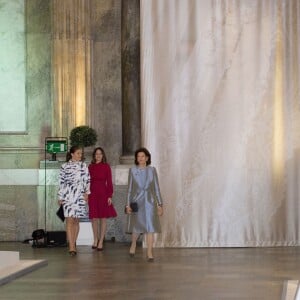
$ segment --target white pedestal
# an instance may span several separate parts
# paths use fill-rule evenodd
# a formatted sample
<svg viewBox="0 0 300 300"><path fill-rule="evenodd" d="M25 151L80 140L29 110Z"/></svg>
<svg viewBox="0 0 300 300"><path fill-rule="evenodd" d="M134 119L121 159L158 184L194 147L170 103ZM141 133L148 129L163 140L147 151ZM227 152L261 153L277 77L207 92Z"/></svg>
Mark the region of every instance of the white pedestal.
<svg viewBox="0 0 300 300"><path fill-rule="evenodd" d="M80 228L78 238L76 244L79 245L92 245L94 240L93 239L93 234L91 222L80 222Z"/></svg>
<svg viewBox="0 0 300 300"><path fill-rule="evenodd" d="M300 299L299 286L299 280L288 280L284 282L284 284L283 291L281 299L284 300L298 300Z"/></svg>
<svg viewBox="0 0 300 300"><path fill-rule="evenodd" d="M15 265L18 263L19 263L19 252L11 251L0 251L0 269L1 269Z"/></svg>
<svg viewBox="0 0 300 300"><path fill-rule="evenodd" d="M40 267L48 265L46 260L20 260L19 257L19 252L13 251L0 251L0 286L14 279L34 270Z"/></svg>

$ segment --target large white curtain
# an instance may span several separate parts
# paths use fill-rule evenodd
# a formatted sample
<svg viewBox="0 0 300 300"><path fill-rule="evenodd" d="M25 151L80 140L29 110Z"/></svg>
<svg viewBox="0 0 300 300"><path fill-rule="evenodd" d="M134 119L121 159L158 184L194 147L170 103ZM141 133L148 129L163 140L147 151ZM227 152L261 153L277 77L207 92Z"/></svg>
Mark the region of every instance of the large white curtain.
<svg viewBox="0 0 300 300"><path fill-rule="evenodd" d="M299 220L300 210L300 102L299 94L300 36L300 1L293 0L141 0L141 67L142 99L142 126L143 144L152 152L153 162L158 171L162 194L165 201L165 214L162 220L163 231L157 245L169 247L270 246L300 244Z"/></svg>

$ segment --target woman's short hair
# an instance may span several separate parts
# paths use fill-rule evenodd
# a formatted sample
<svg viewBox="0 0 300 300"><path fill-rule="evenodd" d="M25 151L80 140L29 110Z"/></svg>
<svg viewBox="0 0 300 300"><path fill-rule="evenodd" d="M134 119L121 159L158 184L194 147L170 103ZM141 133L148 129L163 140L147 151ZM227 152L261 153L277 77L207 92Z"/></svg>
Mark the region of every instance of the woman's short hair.
<svg viewBox="0 0 300 300"><path fill-rule="evenodd" d="M135 152L135 164L138 165L138 163L137 159L138 153L139 153L143 152L148 159L146 163L147 166L151 164L151 155L150 153L146 148L142 147L138 149Z"/></svg>
<svg viewBox="0 0 300 300"><path fill-rule="evenodd" d="M96 163L96 157L95 159L96 153L99 149L100 150L103 156L102 155L102 160L101 162L103 163L107 163L107 160L105 152L103 148L101 147L96 147L93 152L92 155L92 159L91 163L93 164Z"/></svg>

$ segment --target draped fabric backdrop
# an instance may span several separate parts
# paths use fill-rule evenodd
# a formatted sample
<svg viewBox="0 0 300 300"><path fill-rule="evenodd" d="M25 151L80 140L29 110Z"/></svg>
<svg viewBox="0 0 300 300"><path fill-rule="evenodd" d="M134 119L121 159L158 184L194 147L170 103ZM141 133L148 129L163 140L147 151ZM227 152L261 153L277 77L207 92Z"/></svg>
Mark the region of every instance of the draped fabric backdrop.
<svg viewBox="0 0 300 300"><path fill-rule="evenodd" d="M165 201L165 214L162 220L163 232L157 243L161 246L171 247L272 246L300 244L299 220L300 208L300 100L299 96L300 36L300 2L296 0L246 0L242 1L226 0L141 0L141 44L142 126L143 144L150 149L153 157L153 165L157 167L163 196Z"/></svg>

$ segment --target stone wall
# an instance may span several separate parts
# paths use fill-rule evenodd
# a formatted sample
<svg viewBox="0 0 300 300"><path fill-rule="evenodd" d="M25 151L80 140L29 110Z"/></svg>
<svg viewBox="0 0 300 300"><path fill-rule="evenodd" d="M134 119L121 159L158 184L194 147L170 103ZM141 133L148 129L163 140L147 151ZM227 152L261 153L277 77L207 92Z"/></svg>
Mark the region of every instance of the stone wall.
<svg viewBox="0 0 300 300"><path fill-rule="evenodd" d="M24 45L26 56L26 131L22 133L14 133L0 132L0 241L21 241L31 236L32 231L40 227L44 229L44 211L45 187L41 181L43 170L40 166L40 162L45 159L44 144L45 137L52 136L52 123L58 121L53 119L52 61L51 56L52 47L51 10L51 0L24 0L25 10L25 41ZM95 128L98 134L98 145L104 147L109 161L112 166L117 165L122 154L122 118L121 95L121 52L120 48L121 38L121 0L87 0L92 4L91 26L93 45L91 56L92 76L92 108L91 125ZM49 229L62 229L63 225L54 216L56 185L47 188L47 201L53 201L47 209ZM125 198L125 187L121 185L115 185L115 196L117 203ZM6 105L6 99L0 98L1 107ZM117 223L118 231L122 227L122 223ZM58 158L64 161L64 154ZM18 171L24 171L22 176Z"/></svg>
<svg viewBox="0 0 300 300"><path fill-rule="evenodd" d="M92 125L98 133L98 145L103 146L106 152L109 162L113 165L119 164L119 159L122 154L122 114L121 99L122 95L121 90L121 1L99 0L92 1L94 7L92 17L92 37L93 35L92 72L93 76L92 81L92 87L93 93L92 98L93 116Z"/></svg>

